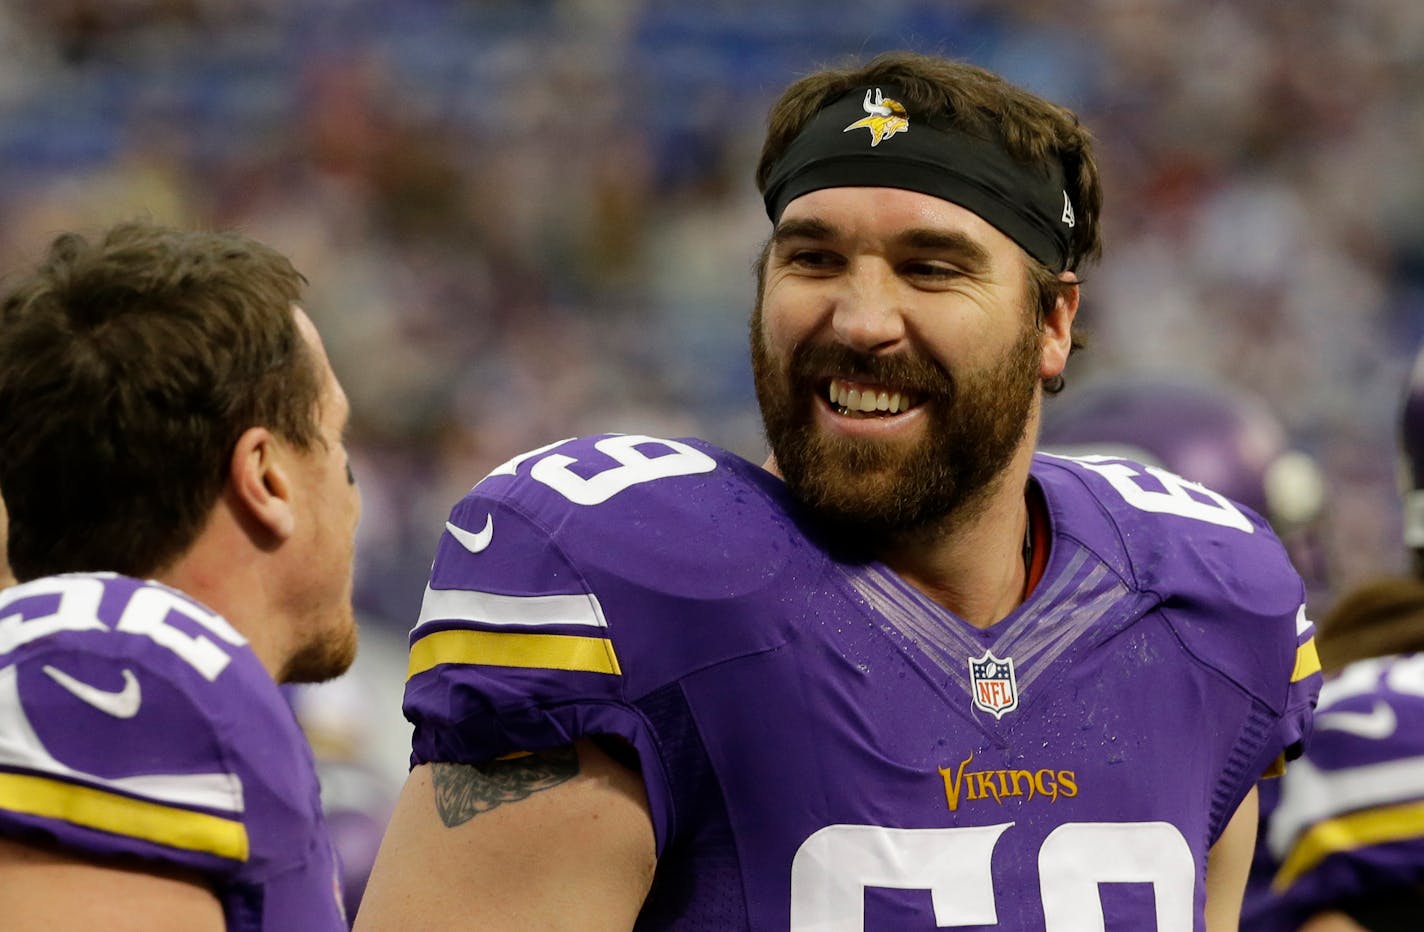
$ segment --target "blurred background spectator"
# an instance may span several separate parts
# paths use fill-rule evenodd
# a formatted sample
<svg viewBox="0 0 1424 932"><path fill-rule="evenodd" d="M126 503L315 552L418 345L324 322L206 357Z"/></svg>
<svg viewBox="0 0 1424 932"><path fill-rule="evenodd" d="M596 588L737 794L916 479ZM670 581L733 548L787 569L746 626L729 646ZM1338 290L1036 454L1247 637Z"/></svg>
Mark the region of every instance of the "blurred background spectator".
<svg viewBox="0 0 1424 932"><path fill-rule="evenodd" d="M1105 262L1088 274L1081 320L1093 342L1071 365L1068 392L1050 405L1073 405L1073 383L1108 374L1179 373L1231 385L1263 399L1324 473L1330 499L1326 546L1336 588L1402 566L1393 415L1400 385L1424 327L1424 5L1414 0L1313 0L1308 13L1277 0L1090 0L1070 5L1039 0L702 0L9 0L0 12L0 272L34 261L53 233L139 215L172 223L236 227L289 253L314 284L309 307L355 405L351 443L365 497L357 579L369 659L356 671L398 698L402 636L417 615L425 574L449 504L511 454L579 433L609 431L702 436L758 460L763 451L744 347L753 259L769 227L751 181L756 146L771 97L795 75L844 56L902 47L966 57L1077 110L1098 136L1107 190ZM399 781L407 749L393 700L371 715L372 755Z"/></svg>

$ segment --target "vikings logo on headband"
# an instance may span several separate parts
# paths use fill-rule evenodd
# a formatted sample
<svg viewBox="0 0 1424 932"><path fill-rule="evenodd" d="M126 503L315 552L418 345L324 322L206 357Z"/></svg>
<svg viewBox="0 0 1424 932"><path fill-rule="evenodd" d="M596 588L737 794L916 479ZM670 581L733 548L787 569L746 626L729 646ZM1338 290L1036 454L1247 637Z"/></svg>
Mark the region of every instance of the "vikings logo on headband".
<svg viewBox="0 0 1424 932"><path fill-rule="evenodd" d="M946 124L917 119L915 133L910 133L910 117L898 88L887 86L858 88L825 105L790 144L772 170L763 196L769 217L776 223L791 200L820 189L853 186L901 188L937 197L973 211L1055 272L1066 269L1075 219L1061 164L1035 165L1016 160L997 139L982 137Z"/></svg>
<svg viewBox="0 0 1424 932"><path fill-rule="evenodd" d="M863 108L869 115L845 127L843 133L859 128L868 128L872 134L871 147L878 146L883 139L893 136L899 132L908 132L909 124L907 110L897 100L884 98L881 89L875 88L873 103L870 89L866 89Z"/></svg>

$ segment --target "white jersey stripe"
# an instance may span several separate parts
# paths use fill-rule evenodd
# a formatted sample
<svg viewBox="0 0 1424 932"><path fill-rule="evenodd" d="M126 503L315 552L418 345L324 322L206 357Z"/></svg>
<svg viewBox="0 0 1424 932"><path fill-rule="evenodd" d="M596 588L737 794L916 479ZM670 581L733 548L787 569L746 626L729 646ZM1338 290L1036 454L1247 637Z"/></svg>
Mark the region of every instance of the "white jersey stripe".
<svg viewBox="0 0 1424 932"><path fill-rule="evenodd" d="M420 614L413 631L428 623L436 621L467 621L495 627L523 627L553 625L571 625L603 628L607 627L600 603L592 593L581 594L534 596L511 596L471 590L434 589L427 585Z"/></svg>
<svg viewBox="0 0 1424 932"><path fill-rule="evenodd" d="M1278 859L1283 859L1298 836L1312 825L1356 811L1396 805L1424 797L1424 757L1414 757L1329 771L1318 769L1306 757L1289 764L1289 779L1283 786L1282 798L1269 823L1267 841Z"/></svg>

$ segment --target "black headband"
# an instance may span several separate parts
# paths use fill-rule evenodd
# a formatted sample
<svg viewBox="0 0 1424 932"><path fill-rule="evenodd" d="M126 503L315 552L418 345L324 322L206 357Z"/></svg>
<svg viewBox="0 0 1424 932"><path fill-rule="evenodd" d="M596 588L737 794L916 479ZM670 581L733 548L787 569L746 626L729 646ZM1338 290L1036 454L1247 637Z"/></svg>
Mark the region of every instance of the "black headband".
<svg viewBox="0 0 1424 932"><path fill-rule="evenodd" d="M1012 157L999 142L909 116L899 101L899 87L884 85L850 91L821 109L787 148L770 173L764 199L769 217L776 223L791 200L819 189L850 186L891 187L927 194L960 205L981 217L1055 272L1066 269L1075 217L1064 183L1062 166L1055 161L1048 166L1027 164Z"/></svg>

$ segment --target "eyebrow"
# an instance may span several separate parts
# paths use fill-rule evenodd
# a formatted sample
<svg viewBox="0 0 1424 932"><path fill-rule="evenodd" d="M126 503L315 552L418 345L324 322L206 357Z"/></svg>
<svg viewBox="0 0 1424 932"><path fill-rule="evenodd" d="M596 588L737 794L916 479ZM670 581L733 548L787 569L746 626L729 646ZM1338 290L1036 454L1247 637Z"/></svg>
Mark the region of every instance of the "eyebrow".
<svg viewBox="0 0 1424 932"><path fill-rule="evenodd" d="M782 222L775 229L772 236L772 243L779 246L792 239L827 240L835 237L836 230L827 222L812 218L799 218Z"/></svg>
<svg viewBox="0 0 1424 932"><path fill-rule="evenodd" d="M956 231L947 231L925 228L917 228L903 232L895 238L896 243L911 248L956 254L959 261L967 266L980 269L988 268L992 263L988 250L976 240L966 234Z"/></svg>
<svg viewBox="0 0 1424 932"><path fill-rule="evenodd" d="M965 233L931 228L914 228L898 233L893 240L894 246L953 254L958 261L972 269L987 269L992 263L988 250L976 240ZM815 218L798 218L783 222L773 231L772 244L777 247L794 240L808 240L822 242L833 239L838 235L837 229L826 221Z"/></svg>

